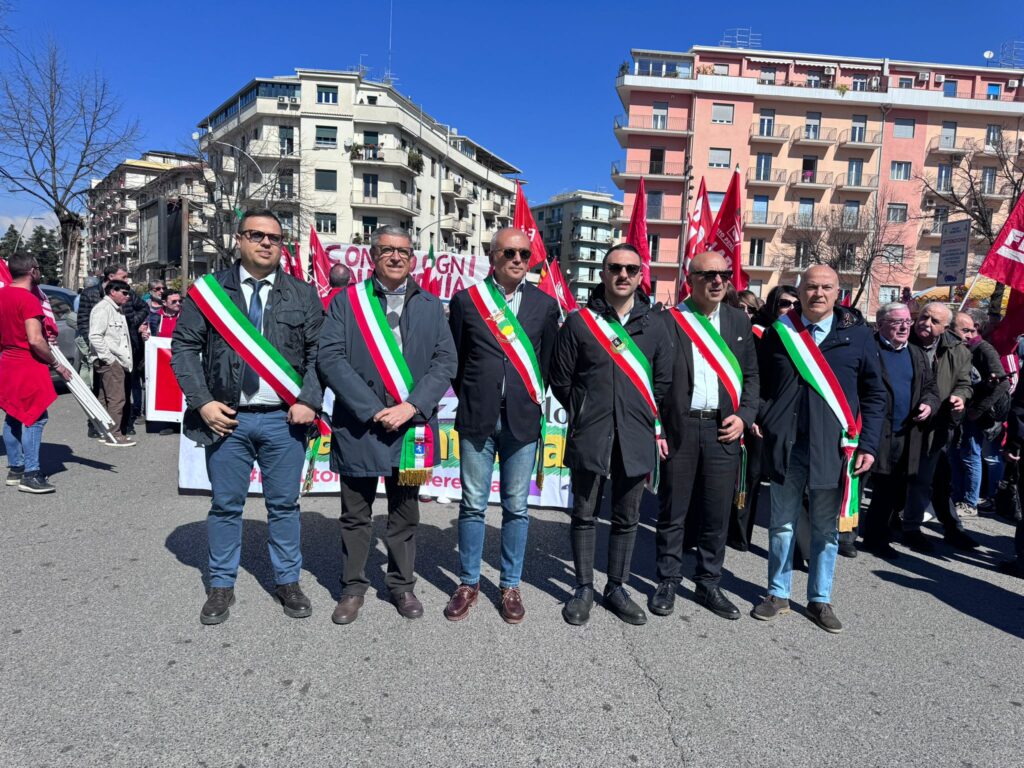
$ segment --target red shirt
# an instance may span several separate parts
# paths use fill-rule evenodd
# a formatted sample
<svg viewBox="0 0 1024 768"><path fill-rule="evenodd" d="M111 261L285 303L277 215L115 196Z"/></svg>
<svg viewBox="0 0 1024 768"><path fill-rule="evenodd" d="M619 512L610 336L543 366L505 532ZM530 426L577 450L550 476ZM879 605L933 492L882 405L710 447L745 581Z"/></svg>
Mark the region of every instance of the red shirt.
<svg viewBox="0 0 1024 768"><path fill-rule="evenodd" d="M165 310L161 309L159 311L160 318L157 335L160 337L170 338L173 334L178 317L178 315L170 316L165 314Z"/></svg>
<svg viewBox="0 0 1024 768"><path fill-rule="evenodd" d="M0 287L0 409L25 425L32 425L56 398L56 393L50 376L48 364L39 359L29 346L25 324L26 319L37 318L42 324L44 317L41 302L31 291L15 286Z"/></svg>

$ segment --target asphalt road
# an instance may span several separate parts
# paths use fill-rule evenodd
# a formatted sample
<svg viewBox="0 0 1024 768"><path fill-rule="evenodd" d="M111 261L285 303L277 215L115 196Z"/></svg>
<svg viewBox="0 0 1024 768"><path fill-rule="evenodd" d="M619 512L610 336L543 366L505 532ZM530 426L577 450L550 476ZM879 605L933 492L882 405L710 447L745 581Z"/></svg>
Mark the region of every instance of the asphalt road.
<svg viewBox="0 0 1024 768"><path fill-rule="evenodd" d="M304 586L315 606L311 619L289 620L272 599L262 503L254 498L247 507L242 569L229 622L215 627L200 626L207 498L176 494L176 437L142 435L135 450L108 449L85 439L84 419L66 394L53 408L44 437L43 462L59 492L44 498L0 488L0 554L5 575L0 615L0 766L717 766L1018 766L1024 762L1024 583L990 569L1011 550L1011 526L985 517L967 523L985 547L965 556L940 544L934 557L904 553L891 565L867 555L839 562L834 603L847 631L836 637L817 629L799 610L770 625L745 614L764 592L767 532L758 526L752 552L727 554L724 586L745 611L740 621L724 621L694 604L688 579L673 615L632 628L598 607L586 628L564 625L558 611L571 586L567 517L560 511L538 511L532 518L523 592L528 618L519 626L504 625L496 610L499 512L490 514L484 573L486 597L463 623L448 623L440 613L457 578L455 506L424 505L419 539L418 588L427 616L404 621L385 600L383 544L371 556L371 591L360 620L344 628L330 623L341 568L337 497L303 500ZM653 527L648 506L635 555L632 588L644 598L653 591ZM793 594L802 599L806 575L796 573Z"/></svg>

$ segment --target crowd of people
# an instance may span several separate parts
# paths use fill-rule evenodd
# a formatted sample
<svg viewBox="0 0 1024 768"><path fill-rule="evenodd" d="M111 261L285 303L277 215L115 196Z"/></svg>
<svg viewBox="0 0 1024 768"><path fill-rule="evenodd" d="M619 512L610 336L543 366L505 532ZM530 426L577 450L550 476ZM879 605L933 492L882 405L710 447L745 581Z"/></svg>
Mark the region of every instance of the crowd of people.
<svg viewBox="0 0 1024 768"><path fill-rule="evenodd" d="M230 269L200 278L184 298L157 281L140 297L116 266L82 293L77 316L83 369L115 424L107 446L131 447L142 408L142 343L151 336L172 337L171 363L187 403L181 432L204 448L210 484L208 593L199 615L204 625L228 619L240 560L243 511L254 461L260 464L276 595L289 617L309 617L312 605L300 586L300 476L328 389L333 391L330 467L340 475L342 590L331 619L342 626L358 619L369 584L366 572L378 482L383 477L386 499L387 588L398 614L411 619L424 614L414 586L420 487L439 461L438 404L450 386L456 391L462 497L458 517L459 580L443 613L448 620L462 621L479 602L486 510L497 465L500 491L500 616L515 625L527 615L520 586L527 564L530 489L543 483L544 399L549 390L568 413L564 462L571 475L570 539L576 588L561 610L568 624L586 624L595 603L596 518L610 486L611 516L602 606L627 624L645 624L648 613L628 588L644 490L657 495L656 561L638 566L658 583L646 606L657 617L672 614L683 575L684 551L696 549L695 600L723 619L740 619L740 611L720 585L727 548L746 552L764 487L770 498L767 593L750 615L767 622L789 612L793 568L808 570L806 615L827 632L843 631L831 598L837 556L900 557L893 543L926 554L939 542L922 527L930 513L941 523L945 545L964 551L978 547L961 520L993 508L997 490L1018 482L1017 464L1024 439L1024 400L984 335L983 319L934 301L913 314L907 303L884 304L871 327L859 311L840 304L838 277L829 266L811 266L795 285L778 285L764 299L731 288L732 271L720 253L699 253L689 266L683 300L671 308L656 304L643 292L641 255L626 243L611 247L585 307L562 318L557 302L526 279L532 252L527 234L510 226L492 235L488 278L442 302L410 277L413 252L408 232L383 226L371 236L372 276L353 286L343 265L332 270L330 297L280 269L282 229L273 211L246 212L237 229L238 260ZM0 406L4 411L10 485L34 492L53 491L38 465L39 438L53 394L41 307L31 291L39 271L30 256L14 256L10 264L14 285L0 290ZM1017 558L1001 566L1007 573L1024 574L1024 534L1018 524Z"/></svg>

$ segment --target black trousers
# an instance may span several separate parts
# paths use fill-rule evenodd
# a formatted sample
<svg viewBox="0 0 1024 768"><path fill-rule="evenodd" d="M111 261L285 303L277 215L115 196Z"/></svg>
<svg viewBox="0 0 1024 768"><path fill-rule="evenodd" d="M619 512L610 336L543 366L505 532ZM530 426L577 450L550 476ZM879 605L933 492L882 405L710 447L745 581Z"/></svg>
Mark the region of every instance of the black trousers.
<svg viewBox="0 0 1024 768"><path fill-rule="evenodd" d="M740 457L737 444L725 445L718 441L718 421L685 418L681 443L675 454L662 464L659 492L659 515L657 527L657 574L660 581L669 580L680 581L683 552L683 542L687 516L692 512L698 516L697 564L695 580L707 586L716 586L720 578Z"/></svg>
<svg viewBox="0 0 1024 768"><path fill-rule="evenodd" d="M610 528L608 548L608 584L611 588L628 582L646 476L626 477L619 441L616 437L613 445L610 474L612 490ZM596 544L595 522L603 495L607 478L586 470L573 470L572 474L573 508L571 514L571 540L577 585L592 587Z"/></svg>
<svg viewBox="0 0 1024 768"><path fill-rule="evenodd" d="M751 431L747 430L744 436L747 453L747 470L746 483L747 493L745 506L741 509L737 508L734 503L731 511L728 538L728 542L743 548L749 547L755 522L757 505L761 487L762 471L762 457L763 439L754 435Z"/></svg>
<svg viewBox="0 0 1024 768"><path fill-rule="evenodd" d="M365 568L372 541L372 507L379 478L349 477L341 476L340 481L342 510L341 515L341 534L343 551L342 594L365 595L369 586ZM394 469L391 476L385 478L388 514L385 538L388 554L386 585L393 595L412 591L416 581L414 573L416 549L415 536L419 521L418 487L398 485L398 470Z"/></svg>
<svg viewBox="0 0 1024 768"><path fill-rule="evenodd" d="M868 546L877 546L888 544L891 540L892 520L898 520L906 505L908 494L908 443L905 437L893 435L891 443L890 471L884 474L872 472L868 481L871 488L871 504L866 514L862 514L858 523L859 532Z"/></svg>

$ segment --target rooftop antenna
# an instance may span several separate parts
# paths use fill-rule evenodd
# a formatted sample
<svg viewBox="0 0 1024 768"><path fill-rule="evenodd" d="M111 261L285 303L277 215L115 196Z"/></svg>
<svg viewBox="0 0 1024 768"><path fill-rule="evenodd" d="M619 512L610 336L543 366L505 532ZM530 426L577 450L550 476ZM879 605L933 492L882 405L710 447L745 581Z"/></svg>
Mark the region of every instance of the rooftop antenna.
<svg viewBox="0 0 1024 768"><path fill-rule="evenodd" d="M391 67L392 63L392 42L393 20L393 0L391 0L389 14L389 30L388 53L387 67L384 74L384 82L390 84L392 81L392 71Z"/></svg>
<svg viewBox="0 0 1024 768"><path fill-rule="evenodd" d="M722 47L726 47L744 49L760 49L762 46L762 36L760 32L755 32L751 27L738 27L725 30L722 38L718 44Z"/></svg>
<svg viewBox="0 0 1024 768"><path fill-rule="evenodd" d="M1006 68L1013 68L1015 69L1024 68L1024 41L1020 40L1012 40L1003 43L1000 48L1000 55L999 66Z"/></svg>
<svg viewBox="0 0 1024 768"><path fill-rule="evenodd" d="M364 78L369 69L363 66L362 62L363 58L370 54L361 53L359 54L358 73L360 78Z"/></svg>
<svg viewBox="0 0 1024 768"><path fill-rule="evenodd" d="M992 61L995 55L993 51L989 50L985 50L982 55L986 62L986 66L992 66Z"/></svg>

